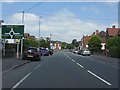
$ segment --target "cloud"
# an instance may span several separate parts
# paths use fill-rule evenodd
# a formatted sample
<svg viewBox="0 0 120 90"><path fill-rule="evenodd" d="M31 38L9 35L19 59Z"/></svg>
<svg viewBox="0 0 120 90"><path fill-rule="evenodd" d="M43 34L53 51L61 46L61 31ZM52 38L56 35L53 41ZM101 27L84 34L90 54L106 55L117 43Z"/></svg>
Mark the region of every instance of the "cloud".
<svg viewBox="0 0 120 90"><path fill-rule="evenodd" d="M44 17L40 19L41 23L40 26L41 36L44 37L49 36L50 34L54 35L52 37L53 40L58 40L65 41L70 43L73 39L77 39L79 41L83 35L88 35L92 34L95 30L105 30L106 25L101 26L96 24L92 22L87 22L80 20L82 19L77 18L77 16L73 13L66 9L65 9L58 11L58 12L51 16L48 16L44 18ZM27 32L38 37L39 27L39 17L36 15L32 13L26 13L25 16L25 32ZM13 14L10 18L9 16L9 22L12 23L21 23L22 17L22 13L15 13L17 14Z"/></svg>
<svg viewBox="0 0 120 90"><path fill-rule="evenodd" d="M81 5L80 10L84 11L88 11L87 12L89 11L92 12L96 14L99 14L101 12L95 7L88 7L82 6Z"/></svg>

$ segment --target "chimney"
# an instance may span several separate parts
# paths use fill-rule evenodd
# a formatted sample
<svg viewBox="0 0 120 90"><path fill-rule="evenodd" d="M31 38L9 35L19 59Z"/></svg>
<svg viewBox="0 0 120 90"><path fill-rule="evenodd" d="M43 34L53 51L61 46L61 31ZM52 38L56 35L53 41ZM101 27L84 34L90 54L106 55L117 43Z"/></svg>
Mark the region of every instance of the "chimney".
<svg viewBox="0 0 120 90"><path fill-rule="evenodd" d="M100 34L99 33L99 30L96 30L96 35Z"/></svg>
<svg viewBox="0 0 120 90"><path fill-rule="evenodd" d="M112 28L115 28L115 25L113 25Z"/></svg>

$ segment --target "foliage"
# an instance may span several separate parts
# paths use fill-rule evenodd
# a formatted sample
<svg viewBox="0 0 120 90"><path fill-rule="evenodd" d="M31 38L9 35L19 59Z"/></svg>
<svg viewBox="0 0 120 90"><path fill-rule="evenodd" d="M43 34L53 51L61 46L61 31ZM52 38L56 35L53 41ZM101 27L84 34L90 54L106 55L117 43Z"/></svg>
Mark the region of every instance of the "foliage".
<svg viewBox="0 0 120 90"><path fill-rule="evenodd" d="M110 52L110 56L115 57L120 57L119 55L120 51L120 36L114 36L116 37L112 37L107 40L107 48L109 51Z"/></svg>
<svg viewBox="0 0 120 90"><path fill-rule="evenodd" d="M24 48L31 47L37 47L38 45L38 41L35 39L25 39L24 38L23 43Z"/></svg>
<svg viewBox="0 0 120 90"><path fill-rule="evenodd" d="M71 44L75 47L77 47L77 40L75 39L73 39Z"/></svg>
<svg viewBox="0 0 120 90"><path fill-rule="evenodd" d="M69 49L73 49L75 47L71 44L67 44L67 47L65 48Z"/></svg>
<svg viewBox="0 0 120 90"><path fill-rule="evenodd" d="M66 49L67 47L67 43L66 42L62 42L62 49Z"/></svg>
<svg viewBox="0 0 120 90"><path fill-rule="evenodd" d="M100 52L101 50L101 41L100 37L99 37L95 35L96 36L92 36L88 43L89 47L89 49L93 52Z"/></svg>
<svg viewBox="0 0 120 90"><path fill-rule="evenodd" d="M46 40L43 38L39 39L41 40L33 39L29 39L31 38L27 39L24 39L23 43L24 45L23 44L24 48L24 49L28 47L38 47L39 44L39 47L49 48L50 46L50 41L47 37Z"/></svg>

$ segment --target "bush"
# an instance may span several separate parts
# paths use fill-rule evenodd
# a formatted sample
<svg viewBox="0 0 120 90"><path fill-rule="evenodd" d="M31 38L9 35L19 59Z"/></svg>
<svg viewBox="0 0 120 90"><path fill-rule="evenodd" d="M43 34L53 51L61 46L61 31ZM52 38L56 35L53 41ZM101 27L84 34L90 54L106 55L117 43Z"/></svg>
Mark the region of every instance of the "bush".
<svg viewBox="0 0 120 90"><path fill-rule="evenodd" d="M118 47L111 47L109 51L110 52L110 56L113 57L120 58L120 54L119 56L120 50L120 46L116 46Z"/></svg>

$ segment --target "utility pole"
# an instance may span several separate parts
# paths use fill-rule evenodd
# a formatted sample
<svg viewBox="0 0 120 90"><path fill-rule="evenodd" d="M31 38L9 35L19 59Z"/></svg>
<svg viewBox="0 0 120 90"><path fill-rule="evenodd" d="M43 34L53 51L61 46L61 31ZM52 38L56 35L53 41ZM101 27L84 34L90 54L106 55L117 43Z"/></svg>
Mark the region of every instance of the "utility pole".
<svg viewBox="0 0 120 90"><path fill-rule="evenodd" d="M24 10L22 13L22 23L24 23Z"/></svg>
<svg viewBox="0 0 120 90"><path fill-rule="evenodd" d="M23 48L23 38L25 37L22 37L21 42L21 56L22 58ZM24 25L24 11L21 13L23 13L22 18L22 22Z"/></svg>
<svg viewBox="0 0 120 90"><path fill-rule="evenodd" d="M38 49L40 46L40 20L41 16L39 16L39 30L38 41Z"/></svg>
<svg viewBox="0 0 120 90"><path fill-rule="evenodd" d="M50 49L52 49L51 40L52 34L50 34Z"/></svg>

